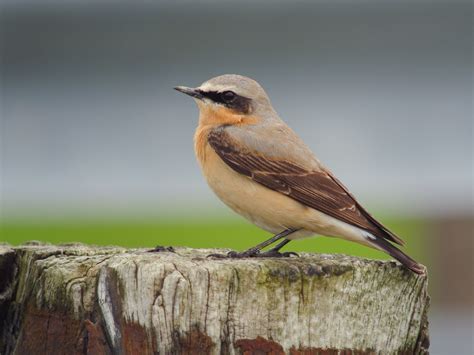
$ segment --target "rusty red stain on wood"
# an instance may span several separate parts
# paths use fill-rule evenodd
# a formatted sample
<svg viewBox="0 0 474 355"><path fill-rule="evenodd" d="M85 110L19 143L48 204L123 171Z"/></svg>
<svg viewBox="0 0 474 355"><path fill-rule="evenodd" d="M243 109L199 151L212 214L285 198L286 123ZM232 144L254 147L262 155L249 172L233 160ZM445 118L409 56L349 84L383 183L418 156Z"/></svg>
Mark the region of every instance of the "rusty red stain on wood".
<svg viewBox="0 0 474 355"><path fill-rule="evenodd" d="M125 355L126 354L152 354L153 352L149 345L148 338L146 331L143 327L138 324L134 323L124 323L122 327L122 342Z"/></svg>
<svg viewBox="0 0 474 355"><path fill-rule="evenodd" d="M110 352L107 343L106 339L101 326L96 323L91 322L88 318L84 322L86 333L87 341L85 347L87 355L96 355L109 354Z"/></svg>
<svg viewBox="0 0 474 355"><path fill-rule="evenodd" d="M206 334L198 330L194 330L189 332L186 336L180 338L179 350L179 354L184 355L202 355L211 353L214 344L211 338Z"/></svg>
<svg viewBox="0 0 474 355"><path fill-rule="evenodd" d="M28 307L25 311L23 323L15 351L15 353L22 354L83 354L81 338L82 322L74 319L66 315L45 310L40 310L33 307Z"/></svg>
<svg viewBox="0 0 474 355"><path fill-rule="evenodd" d="M268 340L259 336L254 339L240 339L235 342L235 347L240 348L243 355L284 355L285 353L281 345L271 340Z"/></svg>

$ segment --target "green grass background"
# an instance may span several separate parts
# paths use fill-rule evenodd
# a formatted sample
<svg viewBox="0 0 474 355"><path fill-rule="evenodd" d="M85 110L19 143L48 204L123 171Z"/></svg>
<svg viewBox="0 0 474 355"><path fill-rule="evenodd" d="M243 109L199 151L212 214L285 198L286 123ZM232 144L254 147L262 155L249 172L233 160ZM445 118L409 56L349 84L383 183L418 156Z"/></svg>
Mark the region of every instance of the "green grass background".
<svg viewBox="0 0 474 355"><path fill-rule="evenodd" d="M185 246L199 248L230 248L236 250L244 250L270 237L270 234L242 220L233 219L209 218L202 220L186 219L182 220L175 218L142 220L105 218L102 220L94 219L68 218L42 221L38 220L4 220L0 222L0 240L13 245L19 245L27 241L36 240L55 244L77 242L99 245L117 245L127 247L153 247L158 245L169 246ZM370 258L385 259L389 258L383 253L360 245L335 238L320 237L294 241L287 245L284 250L313 252L318 253L341 253ZM416 259L422 261L426 260L427 256L422 247L424 238L428 232L428 224L421 219L411 219L396 217L379 218L388 227L405 240L407 244L404 250Z"/></svg>

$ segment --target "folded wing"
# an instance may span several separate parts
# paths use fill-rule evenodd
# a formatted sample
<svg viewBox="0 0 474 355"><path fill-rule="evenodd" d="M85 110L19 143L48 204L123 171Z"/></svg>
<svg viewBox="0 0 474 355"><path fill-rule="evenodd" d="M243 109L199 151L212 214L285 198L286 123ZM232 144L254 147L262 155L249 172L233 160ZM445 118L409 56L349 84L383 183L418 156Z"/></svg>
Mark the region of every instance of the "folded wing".
<svg viewBox="0 0 474 355"><path fill-rule="evenodd" d="M237 143L224 128L212 130L208 137L208 141L211 146L224 162L234 170L273 190L286 195L309 207L313 208L337 219L367 231L379 238L386 239L401 245L403 241L371 216L357 201L344 185L333 176L331 172L326 169L309 169L301 164L278 157L268 155Z"/></svg>

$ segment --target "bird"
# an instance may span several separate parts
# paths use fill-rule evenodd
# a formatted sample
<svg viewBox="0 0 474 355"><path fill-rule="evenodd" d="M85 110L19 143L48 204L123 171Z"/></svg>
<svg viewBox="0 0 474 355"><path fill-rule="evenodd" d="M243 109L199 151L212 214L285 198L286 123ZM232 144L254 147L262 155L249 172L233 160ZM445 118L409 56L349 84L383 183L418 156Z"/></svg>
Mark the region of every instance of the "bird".
<svg viewBox="0 0 474 355"><path fill-rule="evenodd" d="M403 240L377 220L360 204L354 196L316 156L297 134L281 119L273 107L269 97L261 85L251 78L234 74L225 74L210 79L197 87L178 86L173 89L194 98L199 110L199 120L194 137L194 148L196 157L206 181L215 194L230 208L260 228L272 233L273 237L243 252L232 251L225 255L213 255L232 258L263 257L288 257L297 253L287 252L283 253L279 250L292 240L318 235L341 238L385 252L416 274L425 274L425 268L393 244L404 245ZM261 251L276 242L280 242L266 252Z"/></svg>

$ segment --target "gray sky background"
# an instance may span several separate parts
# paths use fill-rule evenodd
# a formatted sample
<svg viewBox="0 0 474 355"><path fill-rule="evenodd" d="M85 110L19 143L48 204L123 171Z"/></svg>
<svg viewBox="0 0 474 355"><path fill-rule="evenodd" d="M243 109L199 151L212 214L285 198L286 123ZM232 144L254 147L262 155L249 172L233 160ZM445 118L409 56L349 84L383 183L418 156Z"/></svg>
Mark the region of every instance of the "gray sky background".
<svg viewBox="0 0 474 355"><path fill-rule="evenodd" d="M197 121L197 109L192 101L172 90L175 85L197 85L213 76L226 73L237 73L253 77L265 87L282 118L296 130L327 166L363 201L374 207L408 213L464 213L472 208L472 98L472 6L470 2L453 1L297 3L283 1L271 7L262 2L244 6L232 3L164 3L125 5L64 5L60 6L4 5L2 13L1 114L1 180L3 212L18 210L38 213L76 208L121 209L150 208L156 210L204 206L212 210L222 208L202 178L193 154L192 137Z"/></svg>

